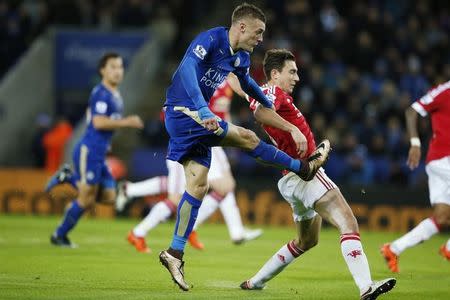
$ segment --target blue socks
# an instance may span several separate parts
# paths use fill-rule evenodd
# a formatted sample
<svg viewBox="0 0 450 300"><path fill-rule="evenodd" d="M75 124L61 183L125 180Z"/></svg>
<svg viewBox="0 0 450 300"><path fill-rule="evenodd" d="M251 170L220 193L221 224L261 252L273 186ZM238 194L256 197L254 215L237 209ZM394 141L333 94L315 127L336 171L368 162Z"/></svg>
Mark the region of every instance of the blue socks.
<svg viewBox="0 0 450 300"><path fill-rule="evenodd" d="M193 229L193 227L197 218L198 212L202 202L185 192L178 206L177 213L175 229L173 238L171 246L170 246L173 250L184 251L185 246L187 240Z"/></svg>
<svg viewBox="0 0 450 300"><path fill-rule="evenodd" d="M250 156L254 158L258 161L264 164L276 167L280 169L287 169L296 173L300 171L301 164L300 160L294 159L282 151L273 146L266 143L261 140L256 148L252 150L247 152Z"/></svg>
<svg viewBox="0 0 450 300"><path fill-rule="evenodd" d="M80 218L83 214L84 213L84 209L78 204L77 200L73 200L71 205L69 209L67 210L63 220L59 227L58 227L56 231L56 235L59 237L63 237L67 235L70 230L75 226Z"/></svg>

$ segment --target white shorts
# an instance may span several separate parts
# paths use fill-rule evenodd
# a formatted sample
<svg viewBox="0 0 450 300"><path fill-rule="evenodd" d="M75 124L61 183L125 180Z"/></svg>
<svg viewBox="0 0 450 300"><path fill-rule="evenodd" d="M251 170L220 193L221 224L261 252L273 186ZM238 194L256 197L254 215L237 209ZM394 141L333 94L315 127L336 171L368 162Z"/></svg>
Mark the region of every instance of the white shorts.
<svg viewBox="0 0 450 300"><path fill-rule="evenodd" d="M299 222L305 220L313 219L317 214L314 210L314 205L327 191L338 188L337 187L334 182L327 176L322 168L320 168L315 177L310 181L304 181L295 174L291 172L281 178L278 182L278 189L285 200L291 205L293 212L293 217L295 222Z"/></svg>
<svg viewBox="0 0 450 300"><path fill-rule="evenodd" d="M442 203L450 205L450 155L445 157L437 160L430 161L426 166L426 172L428 176L429 193L431 205Z"/></svg>
<svg viewBox="0 0 450 300"><path fill-rule="evenodd" d="M166 160L166 164L168 169L168 175L167 186L169 194L183 194L185 190L185 176L183 166L179 163L175 161L170 160ZM225 152L222 147L212 147L211 160L211 164L208 175L208 181L219 179L223 177L226 173L230 171L230 165L227 157Z"/></svg>

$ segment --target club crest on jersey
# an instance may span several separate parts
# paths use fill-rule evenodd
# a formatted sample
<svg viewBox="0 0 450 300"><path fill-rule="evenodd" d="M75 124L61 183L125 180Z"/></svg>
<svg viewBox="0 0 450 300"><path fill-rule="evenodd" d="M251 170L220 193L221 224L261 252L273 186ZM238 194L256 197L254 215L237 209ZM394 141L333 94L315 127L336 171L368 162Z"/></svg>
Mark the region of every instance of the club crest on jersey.
<svg viewBox="0 0 450 300"><path fill-rule="evenodd" d="M98 101L95 106L95 109L97 113L102 114L106 113L107 111L107 107L108 107L107 103L102 101Z"/></svg>
<svg viewBox="0 0 450 300"><path fill-rule="evenodd" d="M234 63L234 67L238 67L240 64L240 59L241 58L237 57Z"/></svg>
<svg viewBox="0 0 450 300"><path fill-rule="evenodd" d="M207 53L207 52L203 46L201 45L196 45L196 46L193 50L194 54L199 58L202 60L203 60Z"/></svg>
<svg viewBox="0 0 450 300"><path fill-rule="evenodd" d="M94 179L95 176L93 172L92 171L88 171L86 175L86 177L89 181L90 180Z"/></svg>

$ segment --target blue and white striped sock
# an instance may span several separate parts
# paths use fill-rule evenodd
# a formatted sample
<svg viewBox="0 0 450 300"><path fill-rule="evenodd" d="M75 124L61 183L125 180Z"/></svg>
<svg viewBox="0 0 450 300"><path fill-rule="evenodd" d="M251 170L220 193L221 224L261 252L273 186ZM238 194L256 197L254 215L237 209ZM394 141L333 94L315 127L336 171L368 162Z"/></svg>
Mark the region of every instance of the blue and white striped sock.
<svg viewBox="0 0 450 300"><path fill-rule="evenodd" d="M192 231L197 218L198 212L202 202L201 200L197 199L185 192L178 206L176 222L175 229L171 246L172 249L180 251L184 251L187 239Z"/></svg>

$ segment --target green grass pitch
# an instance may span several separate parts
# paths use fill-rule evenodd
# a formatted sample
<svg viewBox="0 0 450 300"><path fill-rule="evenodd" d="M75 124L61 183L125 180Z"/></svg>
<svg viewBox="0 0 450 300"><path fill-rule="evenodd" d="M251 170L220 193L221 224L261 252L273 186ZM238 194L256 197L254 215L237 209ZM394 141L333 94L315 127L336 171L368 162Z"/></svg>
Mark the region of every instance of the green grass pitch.
<svg viewBox="0 0 450 300"><path fill-rule="evenodd" d="M187 246L185 271L187 280L195 286L190 292L182 292L172 282L167 271L159 263L158 252L169 245L173 229L173 223L162 224L150 233L147 240L153 251L151 255L138 253L125 240L126 234L138 220L114 220L83 219L71 235L72 240L80 246L76 249L58 248L50 245L49 236L61 217L0 216L0 299L241 299L358 299L358 291L340 254L339 239L337 230L326 228L322 230L319 245L304 255L268 284L267 289L260 291L243 291L238 288L239 284L253 275L271 255L294 236L294 228L276 227L266 227L263 237L240 246L232 245L224 225L206 224L200 228L199 233L207 248L203 251L198 251ZM400 263L401 273L397 275L397 286L389 293L379 299L450 299L450 264L437 254L438 247L446 241L447 235L439 235L424 243L403 253ZM362 232L363 244L371 266L373 279L379 279L392 276L378 252L378 248L383 242L394 239L400 234L386 233Z"/></svg>

